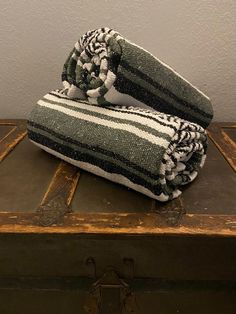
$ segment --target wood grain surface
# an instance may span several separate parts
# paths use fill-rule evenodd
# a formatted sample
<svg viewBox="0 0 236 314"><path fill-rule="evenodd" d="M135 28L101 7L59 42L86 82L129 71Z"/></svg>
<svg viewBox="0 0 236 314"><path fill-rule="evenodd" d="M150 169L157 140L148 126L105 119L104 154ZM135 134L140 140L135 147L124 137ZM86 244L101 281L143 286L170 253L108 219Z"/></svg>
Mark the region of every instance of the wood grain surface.
<svg viewBox="0 0 236 314"><path fill-rule="evenodd" d="M4 137L0 139L0 162L8 155L21 140L25 137L27 133L26 128L26 121L24 120L13 120L7 119L9 120L0 120L0 128L1 126L5 126L7 127L12 126L12 128Z"/></svg>

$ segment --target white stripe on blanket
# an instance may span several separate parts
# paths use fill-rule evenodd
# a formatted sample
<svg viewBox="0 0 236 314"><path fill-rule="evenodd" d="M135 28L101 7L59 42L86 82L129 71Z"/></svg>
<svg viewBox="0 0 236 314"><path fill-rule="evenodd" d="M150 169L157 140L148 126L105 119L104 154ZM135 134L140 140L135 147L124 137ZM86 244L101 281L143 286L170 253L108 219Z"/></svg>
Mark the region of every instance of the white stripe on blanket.
<svg viewBox="0 0 236 314"><path fill-rule="evenodd" d="M38 100L38 105L60 112L66 115L71 116L80 120L83 120L108 127L115 129L124 130L131 133L152 143L158 146L160 146L164 148L167 148L170 142L166 140L153 135L147 132L143 131L138 128L131 125L126 124L122 123L118 123L110 121L89 115L74 111L75 110L68 109L58 105L52 104L47 103L42 100Z"/></svg>
<svg viewBox="0 0 236 314"><path fill-rule="evenodd" d="M90 106L81 102L77 102L65 99L61 99L57 97L50 94L48 94L43 97L46 99L70 106L72 108L78 108L98 113L105 115L109 117L112 117L120 119L125 119L127 120L149 125L147 126L161 132L169 134L173 132L173 129L168 126L168 125L164 126L160 126L160 124L151 119L145 117L145 116L141 117L134 114L130 115L130 110L122 111L120 111L115 108L112 108L118 111L112 111L108 109L100 107ZM163 122L162 121L162 120L158 118L158 114L156 120ZM173 123L169 125L174 126L173 125Z"/></svg>

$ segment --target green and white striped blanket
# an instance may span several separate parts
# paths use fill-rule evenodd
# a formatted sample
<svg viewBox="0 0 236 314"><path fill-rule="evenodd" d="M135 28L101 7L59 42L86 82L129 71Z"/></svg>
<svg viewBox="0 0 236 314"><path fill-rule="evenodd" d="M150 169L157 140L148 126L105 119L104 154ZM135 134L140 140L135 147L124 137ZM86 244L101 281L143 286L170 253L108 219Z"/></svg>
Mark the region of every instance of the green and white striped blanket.
<svg viewBox="0 0 236 314"><path fill-rule="evenodd" d="M180 187L194 180L199 170L204 165L207 142L206 131L200 126L177 117L160 112L124 106L112 106L102 107L92 105L86 102L72 100L58 90L47 94L41 99L33 109L28 120L28 136L31 141L46 151L66 161L83 169L133 189L159 201L167 201L177 197L181 194Z"/></svg>
<svg viewBox="0 0 236 314"><path fill-rule="evenodd" d="M117 32L109 28L103 28L90 31L83 35L75 45L64 65L62 76L64 91L70 98L75 98L87 100L90 103L103 106L114 104L129 105L144 108L152 108L158 111L177 116L184 119L198 124L205 128L208 126L213 116L212 106L208 97L168 66L156 58L147 51L124 38Z"/></svg>

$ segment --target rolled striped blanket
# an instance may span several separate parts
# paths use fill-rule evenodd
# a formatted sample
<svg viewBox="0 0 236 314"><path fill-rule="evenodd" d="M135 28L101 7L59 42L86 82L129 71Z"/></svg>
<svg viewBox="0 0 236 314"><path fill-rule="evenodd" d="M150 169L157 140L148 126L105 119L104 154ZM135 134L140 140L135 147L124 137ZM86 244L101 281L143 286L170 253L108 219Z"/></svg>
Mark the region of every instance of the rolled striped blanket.
<svg viewBox="0 0 236 314"><path fill-rule="evenodd" d="M83 169L133 189L159 201L167 201L177 197L181 194L180 187L192 181L197 176L199 169L204 165L207 143L206 131L200 126L194 123L190 123L178 117L150 110L124 106L111 106L103 107L91 105L86 102L72 100L58 90L46 94L34 107L29 117L27 126L29 139L44 150L64 160Z"/></svg>
<svg viewBox="0 0 236 314"><path fill-rule="evenodd" d="M109 28L100 28L88 32L81 37L75 45L64 65L63 69L62 78L65 94L71 98L86 99L90 103L103 106L114 104L118 104L135 106L143 108L152 108L158 111L177 116L184 119L198 124L205 128L208 126L213 116L213 112L211 103L208 97L168 66L156 58L147 51L124 38L117 32Z"/></svg>

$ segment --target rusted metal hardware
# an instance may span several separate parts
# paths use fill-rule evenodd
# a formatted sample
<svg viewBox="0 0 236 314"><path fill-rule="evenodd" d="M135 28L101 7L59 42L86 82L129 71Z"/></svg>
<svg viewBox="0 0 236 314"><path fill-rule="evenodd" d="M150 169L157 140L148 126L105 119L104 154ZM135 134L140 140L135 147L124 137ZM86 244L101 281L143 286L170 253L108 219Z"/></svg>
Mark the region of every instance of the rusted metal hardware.
<svg viewBox="0 0 236 314"><path fill-rule="evenodd" d="M74 194L79 178L80 174L79 170L75 167L63 161L61 161L56 171L40 205L37 210L40 216L39 219L39 224L43 226L50 226L59 222L63 217L66 213L70 213L71 211L69 207L71 203Z"/></svg>
<svg viewBox="0 0 236 314"><path fill-rule="evenodd" d="M65 202L64 198L61 196L57 196L57 197L53 199L47 203L39 206L36 211L39 214L38 219L38 223L42 226L46 226L44 227L50 226L54 224L58 224L67 212L68 213L72 211L70 209Z"/></svg>
<svg viewBox="0 0 236 314"><path fill-rule="evenodd" d="M167 225L171 227L175 227L179 225L180 225L182 216L185 214L186 214L186 212L183 205L183 201L181 197L178 198L169 202L165 205L164 205L159 208L156 205L156 210L159 215L165 219Z"/></svg>
<svg viewBox="0 0 236 314"><path fill-rule="evenodd" d="M93 284L90 291L90 294L84 307L86 312L92 314L106 314L110 313L115 314L120 314L137 313L137 307L134 293L132 293L129 286L125 281L121 279L113 268L109 267L102 277Z"/></svg>
<svg viewBox="0 0 236 314"><path fill-rule="evenodd" d="M123 259L123 271L122 276L127 279L133 279L135 274L134 271L134 260L131 258L126 257L124 258ZM85 263L85 264L87 268L87 273L89 278L92 278L96 279L97 278L96 274L97 272L96 267L96 263L94 258L90 256L91 257L86 258Z"/></svg>
<svg viewBox="0 0 236 314"><path fill-rule="evenodd" d="M88 277L90 278L94 278L95 280L96 276L96 265L95 261L93 257L88 257L86 260L85 264L86 264L88 271Z"/></svg>

